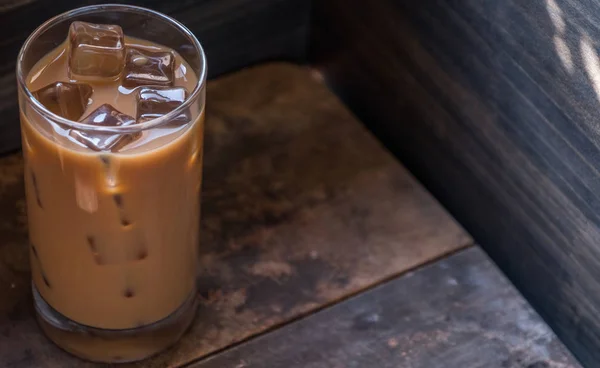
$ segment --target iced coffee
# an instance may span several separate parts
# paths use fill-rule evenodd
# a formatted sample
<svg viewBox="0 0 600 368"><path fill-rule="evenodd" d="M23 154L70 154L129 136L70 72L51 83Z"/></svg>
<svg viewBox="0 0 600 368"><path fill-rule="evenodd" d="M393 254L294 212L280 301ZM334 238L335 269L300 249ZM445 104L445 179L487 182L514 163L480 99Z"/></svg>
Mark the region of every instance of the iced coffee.
<svg viewBox="0 0 600 368"><path fill-rule="evenodd" d="M193 66L175 49L156 39L129 36L119 24L71 20L63 15L62 23L69 21L68 31L63 42L43 55L24 73L20 101L31 262L34 298L40 324L49 337L66 350L89 360L111 362L138 360L158 352L176 341L191 322L195 308L195 283L197 270L204 107L204 64ZM141 9L167 22L173 21L159 14ZM185 36L188 31L175 22L174 27ZM192 35L191 44L201 50Z"/></svg>

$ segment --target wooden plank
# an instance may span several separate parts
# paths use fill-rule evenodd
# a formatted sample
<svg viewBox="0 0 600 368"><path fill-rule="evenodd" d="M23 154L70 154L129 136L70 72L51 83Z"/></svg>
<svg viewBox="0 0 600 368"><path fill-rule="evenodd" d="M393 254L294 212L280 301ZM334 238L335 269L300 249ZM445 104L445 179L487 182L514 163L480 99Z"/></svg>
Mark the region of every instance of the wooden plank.
<svg viewBox="0 0 600 368"><path fill-rule="evenodd" d="M315 3L314 58L331 84L359 116L458 219L486 250L584 363L590 366L600 366L600 294L596 293L600 285L600 198L597 193L600 188L600 136L597 119L600 104L598 42L600 20L598 2L563 0L532 1L526 0L428 0L419 2L407 0L348 3L340 0L327 0Z"/></svg>
<svg viewBox="0 0 600 368"><path fill-rule="evenodd" d="M289 325L190 366L190 368L251 368L266 367L315 368L323 367L434 368L572 368L580 366L543 321L478 247L473 247L393 280L307 318Z"/></svg>
<svg viewBox="0 0 600 368"><path fill-rule="evenodd" d="M147 7L170 15L182 22L193 31L202 43L209 62L209 77L214 77L261 61L274 59L301 62L306 59L307 40L310 2L305 0L196 0L174 1L152 0L130 0L125 3ZM0 22L4 29L11 31L4 34L0 42L0 114L3 118L0 122L0 154L20 147L20 138L18 124L17 92L14 71L18 51L28 35L38 26L51 17L65 11L85 5L107 3L101 0L18 0L4 1L0 0Z"/></svg>
<svg viewBox="0 0 600 368"><path fill-rule="evenodd" d="M201 304L199 316L192 329L175 349L139 366L162 367L184 364L300 317L414 267L470 244L471 239L393 157L387 152L309 69L284 63L276 63L251 68L210 82L208 87L201 255L202 267L198 293ZM32 316L26 240L26 221L23 202L22 162L18 154L0 160L0 270L0 359L17 367L45 367L86 366L54 347L39 333Z"/></svg>

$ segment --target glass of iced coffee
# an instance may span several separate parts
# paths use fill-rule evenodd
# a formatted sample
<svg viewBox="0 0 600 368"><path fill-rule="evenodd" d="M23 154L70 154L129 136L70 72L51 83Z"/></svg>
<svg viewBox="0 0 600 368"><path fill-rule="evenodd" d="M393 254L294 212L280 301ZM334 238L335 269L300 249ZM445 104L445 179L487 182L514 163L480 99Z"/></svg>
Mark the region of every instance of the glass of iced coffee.
<svg viewBox="0 0 600 368"><path fill-rule="evenodd" d="M155 354L176 342L191 323L196 309L195 303L198 250L206 70L205 56L198 41L186 27L165 15L143 8L121 5L100 5L81 8L60 15L43 24L27 39L18 57L17 71L30 243L33 294L38 321L48 337L65 350L85 359L100 362L123 362L139 360Z"/></svg>

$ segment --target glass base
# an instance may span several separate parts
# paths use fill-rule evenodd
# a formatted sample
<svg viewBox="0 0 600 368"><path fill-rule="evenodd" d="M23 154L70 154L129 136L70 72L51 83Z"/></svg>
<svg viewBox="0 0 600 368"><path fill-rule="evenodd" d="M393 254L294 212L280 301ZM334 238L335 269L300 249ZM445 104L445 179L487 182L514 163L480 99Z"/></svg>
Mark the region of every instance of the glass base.
<svg viewBox="0 0 600 368"><path fill-rule="evenodd" d="M104 363L122 363L138 361L150 357L166 349L176 343L188 328L194 319L196 308L196 300L195 293L191 294L184 304L177 310L166 318L152 324L136 328L121 330L100 329L79 324L65 317L46 303L32 283L34 304L38 323L48 338L61 348L78 357L88 361Z"/></svg>

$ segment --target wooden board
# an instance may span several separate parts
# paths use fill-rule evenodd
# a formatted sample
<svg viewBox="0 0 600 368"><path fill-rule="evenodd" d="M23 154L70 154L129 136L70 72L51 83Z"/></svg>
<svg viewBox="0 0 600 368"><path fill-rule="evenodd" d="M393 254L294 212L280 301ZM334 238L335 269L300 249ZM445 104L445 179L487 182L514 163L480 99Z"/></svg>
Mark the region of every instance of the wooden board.
<svg viewBox="0 0 600 368"><path fill-rule="evenodd" d="M541 319L479 248L471 248L389 282L309 317L190 366L190 368L260 368L264 367L319 368L341 367L372 368L572 368L580 366Z"/></svg>
<svg viewBox="0 0 600 368"><path fill-rule="evenodd" d="M471 239L415 180L369 133L309 69L289 64L275 63L244 70L209 83L208 92L201 245L202 265L198 294L201 303L198 320L180 344L169 352L139 366L148 367L176 366L199 358L308 314L412 268L471 244ZM18 154L0 160L0 324L0 361L16 367L47 367L86 366L53 346L41 334L33 320L29 282L21 159Z"/></svg>
<svg viewBox="0 0 600 368"><path fill-rule="evenodd" d="M306 0L184 0L174 1L152 0L129 0L119 2L146 7L168 14L185 24L193 31L202 43L209 62L209 78L261 61L275 59L282 60L305 61L306 55L310 2ZM0 23L5 32L0 38L0 114L3 118L0 122L0 153L18 149L21 145L18 126L17 87L14 73L18 51L27 37L34 29L53 16L68 10L86 5L107 3L101 0L0 0Z"/></svg>
<svg viewBox="0 0 600 368"><path fill-rule="evenodd" d="M315 1L314 57L329 81L360 117L456 217L488 252L583 362L592 367L600 366L600 246L600 170L600 131L598 127L600 58L600 3L592 1L551 0L542 1L520 0L495 1L489 0L386 0L351 3L339 0Z"/></svg>

